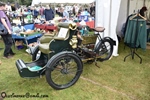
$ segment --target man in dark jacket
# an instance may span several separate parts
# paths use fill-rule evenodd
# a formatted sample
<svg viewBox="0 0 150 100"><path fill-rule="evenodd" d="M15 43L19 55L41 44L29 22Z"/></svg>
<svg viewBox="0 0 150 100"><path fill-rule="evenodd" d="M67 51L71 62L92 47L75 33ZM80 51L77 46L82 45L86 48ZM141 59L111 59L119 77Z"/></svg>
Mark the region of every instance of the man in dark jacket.
<svg viewBox="0 0 150 100"><path fill-rule="evenodd" d="M50 5L47 5L45 10L44 13L46 21L53 20L54 16L54 11L48 6Z"/></svg>

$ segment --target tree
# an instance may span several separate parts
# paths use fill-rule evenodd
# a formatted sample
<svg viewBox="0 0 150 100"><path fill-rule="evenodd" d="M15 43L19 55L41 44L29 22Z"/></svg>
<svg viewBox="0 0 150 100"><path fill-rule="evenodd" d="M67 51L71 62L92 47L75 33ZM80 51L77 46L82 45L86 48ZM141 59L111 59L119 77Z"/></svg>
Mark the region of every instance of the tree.
<svg viewBox="0 0 150 100"><path fill-rule="evenodd" d="M21 5L27 5L27 6L31 5L32 1L33 0L0 0L3 2L8 3L6 2L13 3L19 3Z"/></svg>
<svg viewBox="0 0 150 100"><path fill-rule="evenodd" d="M19 0L22 5L27 5L27 6L31 5L32 1L33 0Z"/></svg>

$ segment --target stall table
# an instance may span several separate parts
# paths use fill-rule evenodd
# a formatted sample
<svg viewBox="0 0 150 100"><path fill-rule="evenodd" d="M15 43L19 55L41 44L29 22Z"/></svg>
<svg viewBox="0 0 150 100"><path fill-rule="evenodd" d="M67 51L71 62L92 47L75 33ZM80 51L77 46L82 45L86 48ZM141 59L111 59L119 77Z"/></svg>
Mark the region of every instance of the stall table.
<svg viewBox="0 0 150 100"><path fill-rule="evenodd" d="M51 26L47 25L45 29L46 31L50 31L57 30L57 27L55 26Z"/></svg>
<svg viewBox="0 0 150 100"><path fill-rule="evenodd" d="M34 27L37 28L42 29L40 30L45 30L46 26L47 25L41 24L34 24Z"/></svg>
<svg viewBox="0 0 150 100"><path fill-rule="evenodd" d="M39 24L35 24L34 27L37 28L41 29L42 30L48 31L52 31L57 29L57 27L52 25L50 26L51 25Z"/></svg>
<svg viewBox="0 0 150 100"><path fill-rule="evenodd" d="M37 42L37 39L41 37L43 34L42 33L38 33L37 32L27 35L18 35L12 34L12 37L14 41L19 40L21 40L27 45L34 42Z"/></svg>

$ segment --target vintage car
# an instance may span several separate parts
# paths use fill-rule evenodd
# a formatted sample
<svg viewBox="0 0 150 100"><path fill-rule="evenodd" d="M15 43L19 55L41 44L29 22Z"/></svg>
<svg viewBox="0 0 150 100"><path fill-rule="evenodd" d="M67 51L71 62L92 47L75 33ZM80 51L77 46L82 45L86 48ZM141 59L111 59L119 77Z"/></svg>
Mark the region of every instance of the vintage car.
<svg viewBox="0 0 150 100"><path fill-rule="evenodd" d="M79 78L83 70L83 63L88 62L88 63L95 62L95 65L99 66L96 63L96 61L103 61L107 60L111 57L113 50L113 46L115 45L115 41L109 37L107 37L101 38L100 34L104 32L105 28L101 27L97 27L93 29L89 29L95 32L92 33L94 34L85 34L81 35L80 30L84 28L81 25L80 27L73 23L59 23L58 25L58 29L59 31L54 35L44 35L40 40L40 44L33 50L32 59L34 61L27 63L20 59L15 62L19 73L21 77L28 78L41 77L39 76L45 75L48 83L51 87L58 90L67 88L75 84ZM39 56L37 59L37 55Z"/></svg>

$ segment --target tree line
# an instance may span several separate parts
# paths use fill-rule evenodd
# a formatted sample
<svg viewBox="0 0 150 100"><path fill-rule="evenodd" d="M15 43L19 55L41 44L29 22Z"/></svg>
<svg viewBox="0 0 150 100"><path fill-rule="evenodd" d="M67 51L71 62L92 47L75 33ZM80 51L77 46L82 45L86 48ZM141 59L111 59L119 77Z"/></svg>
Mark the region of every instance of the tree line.
<svg viewBox="0 0 150 100"><path fill-rule="evenodd" d="M3 2L7 3L10 2L8 3L13 4L18 3L20 5L25 5L30 6L32 2L32 0L0 0Z"/></svg>

